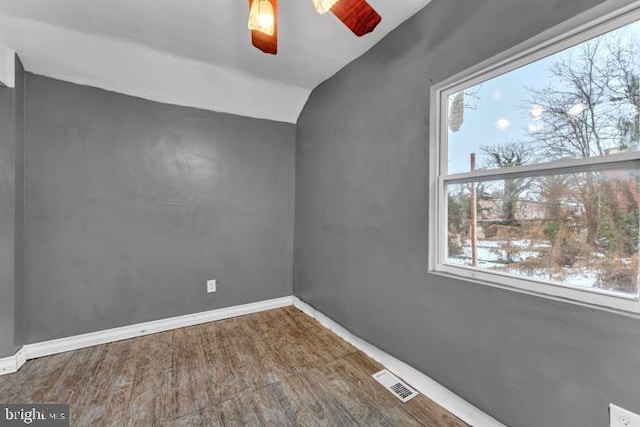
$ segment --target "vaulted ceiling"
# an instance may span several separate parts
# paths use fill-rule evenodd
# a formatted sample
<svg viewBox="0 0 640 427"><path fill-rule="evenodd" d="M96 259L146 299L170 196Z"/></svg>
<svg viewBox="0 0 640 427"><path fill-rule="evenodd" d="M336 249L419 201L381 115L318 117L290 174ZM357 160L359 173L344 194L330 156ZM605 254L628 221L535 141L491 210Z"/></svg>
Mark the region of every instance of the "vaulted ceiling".
<svg viewBox="0 0 640 427"><path fill-rule="evenodd" d="M312 89L367 50L388 33L427 4L431 0L367 0L382 15L382 21L373 33L357 39L332 13L317 15L311 0L279 0L279 55L266 55L252 47L247 26L248 0L3 0L0 4L0 38L18 52L28 71L158 101L190 106L260 118L295 122Z"/></svg>

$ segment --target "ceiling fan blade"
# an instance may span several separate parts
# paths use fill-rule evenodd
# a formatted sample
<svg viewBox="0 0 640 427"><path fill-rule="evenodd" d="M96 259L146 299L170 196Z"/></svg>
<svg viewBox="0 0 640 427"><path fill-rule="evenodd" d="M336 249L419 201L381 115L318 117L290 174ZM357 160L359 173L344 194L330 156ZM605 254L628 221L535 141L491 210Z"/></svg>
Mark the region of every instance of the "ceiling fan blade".
<svg viewBox="0 0 640 427"><path fill-rule="evenodd" d="M331 8L331 12L339 19L355 34L360 37L374 30L381 21L381 16L364 0L341 0Z"/></svg>
<svg viewBox="0 0 640 427"><path fill-rule="evenodd" d="M266 34L259 31L253 30L251 32L252 45L258 49L265 53L276 55L277 53L278 15L277 0L271 0L274 12L274 32L272 36ZM250 9L254 0L249 0L249 7Z"/></svg>

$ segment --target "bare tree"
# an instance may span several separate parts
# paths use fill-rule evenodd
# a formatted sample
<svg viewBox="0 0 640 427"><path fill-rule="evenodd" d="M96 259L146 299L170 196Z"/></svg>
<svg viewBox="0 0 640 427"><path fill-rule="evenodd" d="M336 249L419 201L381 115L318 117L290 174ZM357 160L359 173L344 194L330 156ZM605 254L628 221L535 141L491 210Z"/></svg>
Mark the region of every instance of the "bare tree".
<svg viewBox="0 0 640 427"><path fill-rule="evenodd" d="M614 43L605 37L595 39L581 45L572 53L561 58L550 67L551 86L541 90L531 90L531 102L541 106L544 112L540 118L543 124L543 131L535 134L536 143L539 148L539 155L548 159L573 158L582 158L605 155L611 152L624 150L628 146L624 142L624 124L630 121L628 108L621 108L621 105L637 101L638 83L629 46ZM598 239L600 219L599 187L595 174L585 173L577 183L585 213L588 242L595 243Z"/></svg>
<svg viewBox="0 0 640 427"><path fill-rule="evenodd" d="M501 143L488 146L481 146L480 148L486 156L487 162L486 166L496 168L505 168L521 166L527 163L531 160L533 152L530 145L522 142L511 142L503 144ZM521 196L531 185L531 178L511 178L505 179L501 195L503 199L502 209L503 223L506 225L514 225L518 224L517 214L518 202Z"/></svg>
<svg viewBox="0 0 640 427"><path fill-rule="evenodd" d="M532 103L542 106L544 113L541 117L545 130L536 134L536 138L543 148L542 155L552 159L571 157L588 157L606 155L607 143L616 140L619 135L617 121L612 113L613 106L609 101L609 80L612 73L612 63L606 56L606 50L601 39L596 39L580 46L577 52L560 59L550 66L550 76L553 86L540 90L531 90Z"/></svg>
<svg viewBox="0 0 640 427"><path fill-rule="evenodd" d="M620 115L618 126L620 130L622 139L620 143L621 148L625 150L632 149L637 149L640 142L640 65L629 58L640 58L640 50L635 39L631 43L621 40L616 40L615 42L609 41L608 48L614 73L609 80L609 86L611 93L610 99L617 107L629 113Z"/></svg>

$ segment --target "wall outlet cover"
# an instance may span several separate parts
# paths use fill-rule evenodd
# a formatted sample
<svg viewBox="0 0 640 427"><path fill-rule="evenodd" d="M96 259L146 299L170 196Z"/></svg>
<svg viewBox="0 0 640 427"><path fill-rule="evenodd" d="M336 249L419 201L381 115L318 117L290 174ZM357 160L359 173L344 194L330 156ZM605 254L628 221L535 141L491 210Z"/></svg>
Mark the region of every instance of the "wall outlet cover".
<svg viewBox="0 0 640 427"><path fill-rule="evenodd" d="M216 280L208 280L207 283L207 291L208 293L212 293L216 292L217 289Z"/></svg>
<svg viewBox="0 0 640 427"><path fill-rule="evenodd" d="M636 414L625 409L619 407L613 404L609 404L610 422L610 427L640 427L640 415Z"/></svg>

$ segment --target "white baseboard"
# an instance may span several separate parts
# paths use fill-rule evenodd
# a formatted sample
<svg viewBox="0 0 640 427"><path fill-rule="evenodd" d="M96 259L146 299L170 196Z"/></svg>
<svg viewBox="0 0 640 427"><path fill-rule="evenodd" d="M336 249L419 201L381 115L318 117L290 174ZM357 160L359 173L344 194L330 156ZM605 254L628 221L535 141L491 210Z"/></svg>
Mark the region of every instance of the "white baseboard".
<svg viewBox="0 0 640 427"><path fill-rule="evenodd" d="M297 297L293 297L293 305L316 320L325 327L367 355L404 380L414 388L468 424L475 427L505 427L504 425L449 390L421 372L356 336L325 315Z"/></svg>
<svg viewBox="0 0 640 427"><path fill-rule="evenodd" d="M25 345L13 356L0 358L0 376L17 372L27 360L117 341L153 334L179 328L196 325L293 305L316 320L322 325L354 346L395 374L403 379L417 390L470 425L477 427L506 427L427 376L414 368L352 334L333 320L296 297L290 296L281 298L204 312L137 324L43 342Z"/></svg>
<svg viewBox="0 0 640 427"><path fill-rule="evenodd" d="M32 344L28 344L22 347L15 355L0 359L0 375L15 373L27 360L84 348L152 334L214 321L226 319L292 305L293 301L291 296L281 298L252 303L209 311L153 321L68 337Z"/></svg>

